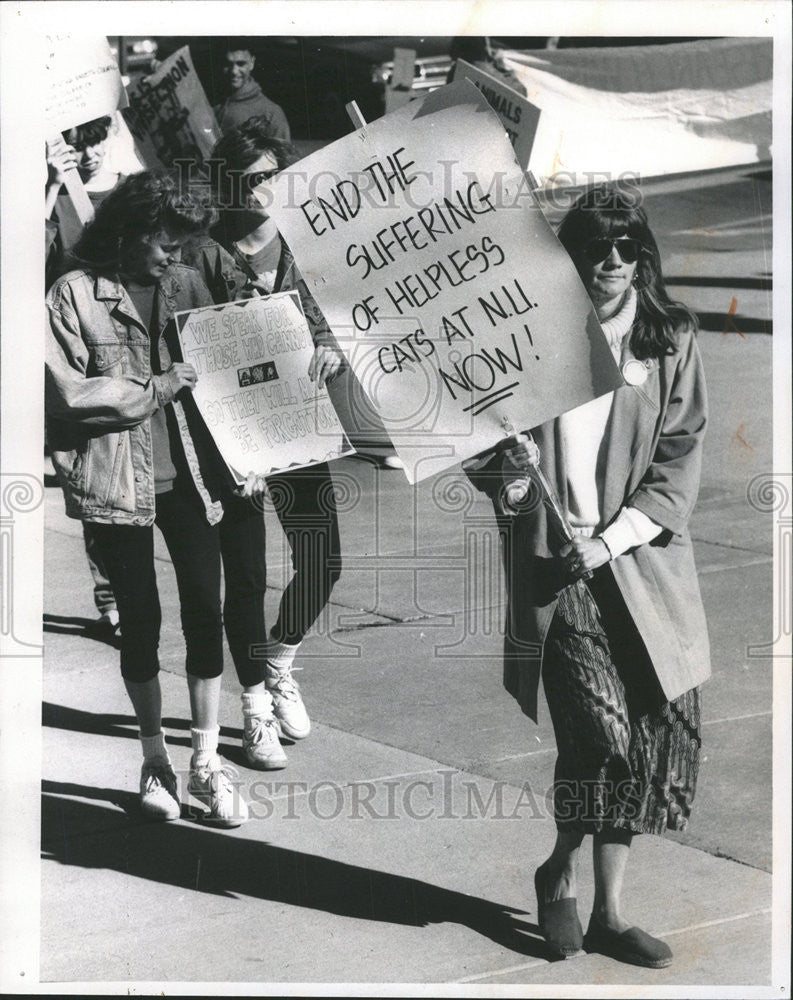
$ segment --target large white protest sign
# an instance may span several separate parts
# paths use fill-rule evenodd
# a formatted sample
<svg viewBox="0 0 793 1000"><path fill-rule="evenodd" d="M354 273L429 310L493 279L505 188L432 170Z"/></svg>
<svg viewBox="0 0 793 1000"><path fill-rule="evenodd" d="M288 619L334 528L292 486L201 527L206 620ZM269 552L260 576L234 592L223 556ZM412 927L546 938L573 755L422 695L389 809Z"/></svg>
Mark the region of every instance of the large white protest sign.
<svg viewBox="0 0 793 1000"><path fill-rule="evenodd" d="M179 159L199 165L209 156L220 135L216 120L192 63L189 48L185 46L164 61L153 74L138 80L129 90L129 107L125 113L127 124L135 140L140 156L150 169L172 166Z"/></svg>
<svg viewBox="0 0 793 1000"><path fill-rule="evenodd" d="M116 61L105 36L74 37L70 34L47 35L45 114L48 135L52 135L70 128L109 114L127 105L126 94Z"/></svg>
<svg viewBox="0 0 793 1000"><path fill-rule="evenodd" d="M290 247L335 336L393 440L412 483L492 446L508 429L533 427L623 383L585 290L572 263L537 206L499 119L473 84L463 81L440 89L309 156L257 191Z"/></svg>
<svg viewBox="0 0 793 1000"><path fill-rule="evenodd" d="M283 293L177 313L176 322L184 359L195 367L198 377L193 395L198 408L236 482L243 483L248 473L267 474L331 460L351 451L344 438L341 426L325 389L310 381L307 373L314 345L296 292Z"/></svg>
<svg viewBox="0 0 793 1000"><path fill-rule="evenodd" d="M540 109L515 92L515 90L463 60L457 60L453 80L467 79L480 90L503 124L521 167L527 169L540 118Z"/></svg>

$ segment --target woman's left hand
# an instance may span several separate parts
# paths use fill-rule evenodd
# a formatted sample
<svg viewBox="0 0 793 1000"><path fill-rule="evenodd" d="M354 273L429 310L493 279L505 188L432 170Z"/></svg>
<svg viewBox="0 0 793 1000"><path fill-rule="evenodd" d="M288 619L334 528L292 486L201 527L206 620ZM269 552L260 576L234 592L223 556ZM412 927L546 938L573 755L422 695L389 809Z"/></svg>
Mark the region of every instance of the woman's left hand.
<svg viewBox="0 0 793 1000"><path fill-rule="evenodd" d="M266 480L264 475L249 472L245 483L240 486L237 491L240 495L246 498L260 499L266 491Z"/></svg>
<svg viewBox="0 0 793 1000"><path fill-rule="evenodd" d="M342 365L342 358L335 349L327 345L316 345L308 370L309 379L318 383L320 388L337 374Z"/></svg>
<svg viewBox="0 0 793 1000"><path fill-rule="evenodd" d="M600 538L590 538L582 536L577 536L558 553L563 560L566 571L572 578L577 579L610 561L611 556L606 543Z"/></svg>

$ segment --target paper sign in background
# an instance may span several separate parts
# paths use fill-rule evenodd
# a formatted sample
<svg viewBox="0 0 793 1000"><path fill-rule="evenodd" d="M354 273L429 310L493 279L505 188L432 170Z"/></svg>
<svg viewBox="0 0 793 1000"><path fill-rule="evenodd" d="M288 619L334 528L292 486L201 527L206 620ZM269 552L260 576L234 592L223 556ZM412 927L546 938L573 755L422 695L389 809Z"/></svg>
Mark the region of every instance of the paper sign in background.
<svg viewBox="0 0 793 1000"><path fill-rule="evenodd" d="M524 170L528 168L529 161L541 114L540 110L508 86L500 82L493 77L462 60L457 60L453 80L467 79L477 87L499 117L513 147L519 164Z"/></svg>
<svg viewBox="0 0 793 1000"><path fill-rule="evenodd" d="M463 80L428 95L309 156L275 178L260 196L290 247L335 336L388 431L413 483L493 445L511 428L529 428L617 387L622 381L585 290L571 262L535 202L499 119L473 84Z"/></svg>
<svg viewBox="0 0 793 1000"><path fill-rule="evenodd" d="M176 160L187 159L199 166L210 154L220 136L218 125L195 70L189 49L186 45L164 61L153 74L139 79L129 87L129 107L125 113L127 124L135 140L139 154L149 169L171 166Z"/></svg>
<svg viewBox="0 0 793 1000"><path fill-rule="evenodd" d="M113 113L116 109L126 107L127 99L117 64L105 36L74 37L69 34L47 36L45 110L47 134L52 135L88 121Z"/></svg>
<svg viewBox="0 0 793 1000"><path fill-rule="evenodd" d="M308 379L308 367L313 354L313 342L296 293L284 293L179 313L175 317L184 360L194 366L199 376L193 395L199 410L236 482L243 483L249 471L262 474L328 461L350 452L327 391Z"/></svg>

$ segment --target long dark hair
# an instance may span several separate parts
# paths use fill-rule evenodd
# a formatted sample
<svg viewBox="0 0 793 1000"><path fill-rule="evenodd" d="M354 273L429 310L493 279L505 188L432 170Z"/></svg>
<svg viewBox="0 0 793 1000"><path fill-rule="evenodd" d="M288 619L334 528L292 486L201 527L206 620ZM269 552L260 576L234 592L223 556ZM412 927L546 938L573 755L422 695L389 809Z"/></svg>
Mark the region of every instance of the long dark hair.
<svg viewBox="0 0 793 1000"><path fill-rule="evenodd" d="M98 208L95 218L85 229L73 252L73 256L79 263L99 270L116 269L131 246L142 239L154 236L165 229L182 237L194 235L207 229L217 216L214 210L205 200L183 188L174 175L160 171L144 171L128 177L106 196Z"/></svg>
<svg viewBox="0 0 793 1000"><path fill-rule="evenodd" d="M636 270L637 310L630 337L630 349L638 359L659 358L677 351L677 332L684 328L696 330L698 324L695 315L684 305L671 299L664 284L659 251L644 210L639 203L640 195L638 188L603 183L586 191L578 198L563 220L558 230L558 237L581 273L585 264L584 247L593 238L629 236L642 244Z"/></svg>

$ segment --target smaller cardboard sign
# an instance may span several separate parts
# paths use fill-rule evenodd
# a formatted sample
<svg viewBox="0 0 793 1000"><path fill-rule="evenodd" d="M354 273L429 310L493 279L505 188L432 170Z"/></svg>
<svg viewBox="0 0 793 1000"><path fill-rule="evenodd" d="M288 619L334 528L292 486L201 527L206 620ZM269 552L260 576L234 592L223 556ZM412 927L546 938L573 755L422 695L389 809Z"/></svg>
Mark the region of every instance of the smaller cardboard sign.
<svg viewBox="0 0 793 1000"><path fill-rule="evenodd" d="M308 378L308 368L315 349L297 292L288 292L176 313L176 323L184 360L193 365L199 375L193 395L199 410L237 484L244 483L249 472L264 475L329 461L351 452L327 391Z"/></svg>
<svg viewBox="0 0 793 1000"><path fill-rule="evenodd" d="M522 170L527 170L532 148L538 127L541 111L511 88L490 75L474 67L463 60L457 60L453 80L467 79L471 81L484 96L503 124Z"/></svg>
<svg viewBox="0 0 793 1000"><path fill-rule="evenodd" d="M219 127L193 65L189 49L186 45L164 61L154 73L135 82L129 89L129 107L125 112L125 119L136 144L138 153L150 170L173 166L177 160L186 161L199 166L208 158L220 136Z"/></svg>

